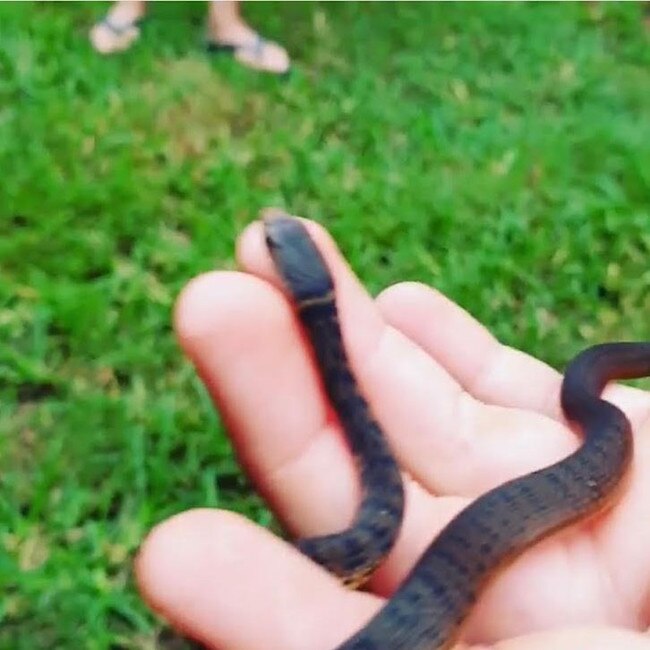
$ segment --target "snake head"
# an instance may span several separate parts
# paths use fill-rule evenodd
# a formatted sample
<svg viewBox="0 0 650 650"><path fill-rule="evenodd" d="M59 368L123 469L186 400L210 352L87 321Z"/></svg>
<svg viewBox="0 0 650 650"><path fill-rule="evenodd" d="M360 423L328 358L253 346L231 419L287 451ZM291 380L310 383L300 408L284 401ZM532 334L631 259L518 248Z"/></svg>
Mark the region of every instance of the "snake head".
<svg viewBox="0 0 650 650"><path fill-rule="evenodd" d="M329 296L333 290L332 281L324 260L301 219L283 213L274 211L264 216L263 220L266 244L284 284L298 305L312 303Z"/></svg>

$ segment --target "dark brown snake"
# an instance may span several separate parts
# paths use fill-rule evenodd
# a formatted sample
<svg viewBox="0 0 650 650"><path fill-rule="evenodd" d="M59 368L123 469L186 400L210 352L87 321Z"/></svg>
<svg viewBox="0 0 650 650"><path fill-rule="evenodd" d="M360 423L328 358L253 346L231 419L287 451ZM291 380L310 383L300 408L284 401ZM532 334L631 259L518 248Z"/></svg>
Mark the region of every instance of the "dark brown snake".
<svg viewBox="0 0 650 650"><path fill-rule="evenodd" d="M598 344L579 353L567 367L561 390L561 405L567 420L581 429L585 440L579 449L558 463L507 482L479 497L455 517L437 536L387 603L361 630L335 650L440 650L450 648L479 593L499 567L537 541L559 529L611 506L630 464L633 449L630 423L622 411L599 396L609 380L650 376L650 342ZM361 395L349 366L338 321L333 281L324 260L299 219L277 215L264 221L266 240L274 262L310 342L326 394L335 410L359 468L363 496L355 518L349 528L331 535L299 540L296 545L308 556L352 586L359 586L392 548L400 528L404 509L404 492L398 466L366 400Z"/></svg>

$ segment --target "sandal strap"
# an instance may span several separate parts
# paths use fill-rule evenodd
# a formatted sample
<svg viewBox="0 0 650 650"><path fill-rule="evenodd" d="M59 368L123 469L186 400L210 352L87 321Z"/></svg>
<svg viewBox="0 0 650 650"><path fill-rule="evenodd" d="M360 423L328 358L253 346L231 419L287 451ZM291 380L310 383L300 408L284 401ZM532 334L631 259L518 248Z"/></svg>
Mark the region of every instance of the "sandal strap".
<svg viewBox="0 0 650 650"><path fill-rule="evenodd" d="M258 34L253 42L240 44L223 43L216 40L209 39L206 44L206 48L211 52L221 52L234 53L242 51L251 51L257 60L262 57L264 48L267 43L267 41L259 35Z"/></svg>
<svg viewBox="0 0 650 650"><path fill-rule="evenodd" d="M106 17L97 24L104 26L116 36L122 36L127 33L131 30L137 27L140 20L138 19L134 21L125 23L126 24L121 25L113 23L110 18Z"/></svg>

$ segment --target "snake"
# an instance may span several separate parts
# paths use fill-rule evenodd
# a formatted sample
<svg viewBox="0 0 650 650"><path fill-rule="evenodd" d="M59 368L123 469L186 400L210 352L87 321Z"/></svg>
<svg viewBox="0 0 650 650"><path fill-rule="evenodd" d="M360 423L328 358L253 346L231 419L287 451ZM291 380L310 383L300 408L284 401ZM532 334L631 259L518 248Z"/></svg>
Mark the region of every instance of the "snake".
<svg viewBox="0 0 650 650"><path fill-rule="evenodd" d="M571 455L549 466L506 482L476 498L447 524L426 549L391 597L360 630L334 650L448 650L460 636L462 626L488 581L507 563L538 541L559 530L607 510L622 493L634 453L631 422L619 408L600 397L605 386L612 380L650 376L650 342L615 342L596 344L581 351L567 365L560 389L560 404L567 423L582 432L583 442ZM346 529L326 535L295 540L303 553L352 587L361 587L395 544L404 514L404 490L399 465L350 368L339 321L334 282L328 266L302 220L282 213L263 219L266 244L276 270L309 342L325 393L336 414L360 472L361 497L355 517Z"/></svg>

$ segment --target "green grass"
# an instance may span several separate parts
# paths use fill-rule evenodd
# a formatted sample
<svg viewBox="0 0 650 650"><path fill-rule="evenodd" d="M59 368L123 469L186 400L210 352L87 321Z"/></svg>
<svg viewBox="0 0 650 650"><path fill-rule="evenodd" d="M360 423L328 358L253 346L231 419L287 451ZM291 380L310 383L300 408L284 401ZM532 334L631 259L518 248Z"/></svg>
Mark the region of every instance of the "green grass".
<svg viewBox="0 0 650 650"><path fill-rule="evenodd" d="M168 4L154 7L139 44L128 54L107 60L91 53L85 32L105 6L89 5L24 4L0 5L0 591L0 648L151 648L159 625L141 604L133 587L130 559L149 527L171 514L200 504L235 509L265 524L271 520L239 472L217 415L174 340L169 317L175 295L192 276L211 267L232 267L234 237L265 205L281 205L326 224L372 292L401 279L417 279L437 286L480 318L504 341L559 365L587 343L615 338L647 338L650 307L650 40L642 28L640 5L501 5L255 4L244 8L253 23L288 46L297 69L287 82L250 72L226 58L208 58L201 49L205 5Z"/></svg>

